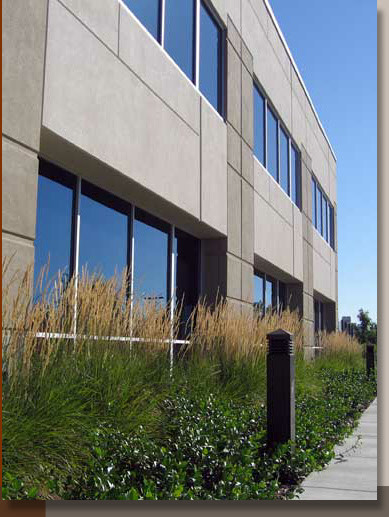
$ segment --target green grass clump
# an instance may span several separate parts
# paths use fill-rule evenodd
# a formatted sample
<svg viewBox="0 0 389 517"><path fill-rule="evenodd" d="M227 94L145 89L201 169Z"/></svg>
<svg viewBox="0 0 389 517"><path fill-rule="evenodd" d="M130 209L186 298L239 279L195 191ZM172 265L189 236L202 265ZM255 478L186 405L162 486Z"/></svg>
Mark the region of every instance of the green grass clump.
<svg viewBox="0 0 389 517"><path fill-rule="evenodd" d="M309 362L303 358L303 325L297 312L269 313L262 319L256 314L240 314L223 301L212 309L200 301L192 316L190 343L175 361L172 373L169 358L170 321L164 308L154 305L128 304L125 277L106 282L102 278L83 276L77 285L77 312L74 311L75 287L72 280L63 286L59 276L55 287L48 288L38 303L32 304L31 281L28 271L23 277L16 292L3 287L3 497L10 499L269 499L290 497L302 477L331 460L333 445L350 430L361 411L376 395L376 379L366 379L361 350L356 342L339 333L321 335L324 353L317 359ZM266 333L282 327L294 334L296 351L296 441L293 455L288 444L270 452L266 447ZM131 343L106 337L130 335L144 340ZM77 339L64 338L62 334L70 333L77 323ZM37 331L57 334L37 339ZM177 322L172 331L177 335Z"/></svg>

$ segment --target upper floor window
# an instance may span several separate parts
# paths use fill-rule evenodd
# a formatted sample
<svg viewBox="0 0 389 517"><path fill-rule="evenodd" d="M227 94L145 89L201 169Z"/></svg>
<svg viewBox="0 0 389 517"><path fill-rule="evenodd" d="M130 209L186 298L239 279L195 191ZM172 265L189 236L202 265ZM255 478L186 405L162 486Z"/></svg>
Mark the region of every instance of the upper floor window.
<svg viewBox="0 0 389 517"><path fill-rule="evenodd" d="M223 115L224 105L223 100L224 96L223 85L224 66L223 43L224 31L203 0L123 0L130 9L146 28L163 47L188 78L197 87L219 114Z"/></svg>
<svg viewBox="0 0 389 517"><path fill-rule="evenodd" d="M187 0L184 2L181 0L165 0L165 20L164 47L177 64L192 82L195 82L195 0Z"/></svg>
<svg viewBox="0 0 389 517"><path fill-rule="evenodd" d="M290 196L290 186L289 163L289 140L287 135L284 130L280 127L280 182L281 186L286 193Z"/></svg>
<svg viewBox="0 0 389 517"><path fill-rule="evenodd" d="M324 194L314 178L312 177L311 183L312 185L312 224L330 246L334 249L334 210L331 204Z"/></svg>
<svg viewBox="0 0 389 517"><path fill-rule="evenodd" d="M135 15L139 20L156 40L160 42L161 38L161 4L160 0L123 0L124 2Z"/></svg>
<svg viewBox="0 0 389 517"><path fill-rule="evenodd" d="M267 113L267 161L266 165L267 169L276 181L278 182L278 122L271 109L268 106Z"/></svg>
<svg viewBox="0 0 389 517"><path fill-rule="evenodd" d="M301 171L299 153L289 134L271 107L267 99L254 82L253 85L253 107L254 155L262 164L297 206L301 209Z"/></svg>
<svg viewBox="0 0 389 517"><path fill-rule="evenodd" d="M254 103L254 154L265 167L265 99L261 94L255 84L253 89Z"/></svg>
<svg viewBox="0 0 389 517"><path fill-rule="evenodd" d="M200 47L199 70L199 89L218 112L222 113L222 86L223 67L222 48L222 32L218 24L203 3L201 1L200 10Z"/></svg>
<svg viewBox="0 0 389 517"><path fill-rule="evenodd" d="M294 145L291 143L291 193L293 202L301 209L301 198L300 194L301 190L301 180L300 171L299 154Z"/></svg>

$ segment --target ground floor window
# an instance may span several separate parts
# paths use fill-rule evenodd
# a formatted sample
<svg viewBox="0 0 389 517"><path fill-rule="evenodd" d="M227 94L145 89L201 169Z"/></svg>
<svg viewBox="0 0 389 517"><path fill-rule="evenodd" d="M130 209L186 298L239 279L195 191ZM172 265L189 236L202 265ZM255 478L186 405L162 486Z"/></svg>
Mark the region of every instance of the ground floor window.
<svg viewBox="0 0 389 517"><path fill-rule="evenodd" d="M64 278L83 274L98 275L108 279L115 275L120 276L126 267L130 273L128 298L142 305L149 301L170 309L180 303L182 323L187 320L198 300L199 288L199 260L200 240L84 180L41 159L38 183L38 194L35 251L34 280L36 299L41 296L40 273L44 265L49 264L46 283L54 282L60 270Z"/></svg>
<svg viewBox="0 0 389 517"><path fill-rule="evenodd" d="M259 313L263 315L268 311L281 311L286 308L286 285L278 279L264 273L254 270L254 307Z"/></svg>

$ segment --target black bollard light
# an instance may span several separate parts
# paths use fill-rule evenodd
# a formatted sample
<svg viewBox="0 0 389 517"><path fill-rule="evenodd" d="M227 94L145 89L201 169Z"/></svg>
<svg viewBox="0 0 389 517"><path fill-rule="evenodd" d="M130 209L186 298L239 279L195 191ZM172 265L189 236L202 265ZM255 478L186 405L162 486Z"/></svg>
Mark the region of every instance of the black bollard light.
<svg viewBox="0 0 389 517"><path fill-rule="evenodd" d="M273 448L278 444L284 443L290 440L295 441L295 373L294 354L293 335L281 329L267 334L268 344L267 367L267 444L269 448Z"/></svg>
<svg viewBox="0 0 389 517"><path fill-rule="evenodd" d="M374 345L372 344L366 344L366 370L368 378L372 373L373 373L375 368L374 351Z"/></svg>

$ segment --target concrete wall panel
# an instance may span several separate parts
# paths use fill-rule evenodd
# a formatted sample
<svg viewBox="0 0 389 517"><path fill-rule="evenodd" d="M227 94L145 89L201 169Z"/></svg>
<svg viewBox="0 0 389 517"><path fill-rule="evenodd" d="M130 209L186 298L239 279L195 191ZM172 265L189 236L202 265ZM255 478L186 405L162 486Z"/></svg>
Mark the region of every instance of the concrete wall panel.
<svg viewBox="0 0 389 517"><path fill-rule="evenodd" d="M330 170L329 177L329 186L330 184L329 193L329 198L332 205L337 204L337 180L335 175Z"/></svg>
<svg viewBox="0 0 389 517"><path fill-rule="evenodd" d="M269 174L258 160L254 158L254 188L257 193L267 201L270 202L270 176Z"/></svg>
<svg viewBox="0 0 389 517"><path fill-rule="evenodd" d="M241 96L242 92L241 75L241 62L239 56L232 45L227 41L227 119L239 134L241 133Z"/></svg>
<svg viewBox="0 0 389 517"><path fill-rule="evenodd" d="M228 251L238 256L241 256L242 236L242 194L241 196L242 181L239 175L230 167L228 167L228 209L227 213L228 225Z"/></svg>
<svg viewBox="0 0 389 517"><path fill-rule="evenodd" d="M44 53L46 29L47 0L4 0L2 4L2 133L36 150L39 150L39 142L42 106L42 98L44 67Z"/></svg>
<svg viewBox="0 0 389 517"><path fill-rule="evenodd" d="M253 153L249 146L243 141L242 142L242 175L250 185L254 185L254 162Z"/></svg>
<svg viewBox="0 0 389 517"><path fill-rule="evenodd" d="M277 30L272 20L269 20L268 27L268 37L271 44L281 65L286 76L289 82L291 80L291 63L288 55Z"/></svg>
<svg viewBox="0 0 389 517"><path fill-rule="evenodd" d="M193 85L150 34L140 25L135 16L121 5L120 12L120 33L119 56L130 68L138 76L198 133L200 128L200 96Z"/></svg>
<svg viewBox="0 0 389 517"><path fill-rule="evenodd" d="M2 226L3 230L31 239L35 239L36 200L37 196L38 162L36 155L20 146L2 138Z"/></svg>
<svg viewBox="0 0 389 517"><path fill-rule="evenodd" d="M227 256L227 296L240 300L242 299L242 262L229 254Z"/></svg>
<svg viewBox="0 0 389 517"><path fill-rule="evenodd" d="M240 0L212 0L212 3L218 14L222 20L227 27L227 14L229 15L238 31L240 31L241 22L240 9Z"/></svg>
<svg viewBox="0 0 389 517"><path fill-rule="evenodd" d="M285 272L293 276L293 228L269 205L258 195L254 193L254 210L255 230L254 251L258 256L263 258Z"/></svg>
<svg viewBox="0 0 389 517"><path fill-rule="evenodd" d="M16 274L17 276L10 287L10 294L11 298L17 294L19 280L28 267L32 266L34 262L34 246L33 241L25 239L2 232L2 259L11 259L11 261L5 275L2 279L2 285L4 290Z"/></svg>
<svg viewBox="0 0 389 517"><path fill-rule="evenodd" d="M279 214L291 225L293 225L293 203L278 184L270 178L270 203Z"/></svg>
<svg viewBox="0 0 389 517"><path fill-rule="evenodd" d="M313 233L313 245L314 251L315 249L327 263L330 264L331 260L331 252L332 250L328 243L322 238L316 230L314 230Z"/></svg>
<svg viewBox="0 0 389 517"><path fill-rule="evenodd" d="M243 2L242 7L242 36L253 55L253 69L254 73L267 93L287 128L291 129L291 85L277 57L275 52L255 14L250 2Z"/></svg>
<svg viewBox="0 0 389 517"><path fill-rule="evenodd" d="M331 298L331 267L329 263L313 248L313 286L314 290L320 293L328 298Z"/></svg>
<svg viewBox="0 0 389 517"><path fill-rule="evenodd" d="M292 97L292 118L291 133L293 138L299 147L300 149L302 144L306 147L307 135L307 127L306 118L302 108L295 94L293 92Z"/></svg>
<svg viewBox="0 0 389 517"><path fill-rule="evenodd" d="M254 273L253 266L242 261L242 300L249 303L253 303L253 277Z"/></svg>
<svg viewBox="0 0 389 517"><path fill-rule="evenodd" d="M245 67L242 65L242 136L246 143L252 148L253 146L253 81L252 77Z"/></svg>
<svg viewBox="0 0 389 517"><path fill-rule="evenodd" d="M242 181L242 258L252 264L254 260L254 189L244 181Z"/></svg>
<svg viewBox="0 0 389 517"><path fill-rule="evenodd" d="M237 172L241 173L241 161L242 157L241 144L241 139L239 135L229 123L227 126L227 161Z"/></svg>
<svg viewBox="0 0 389 517"><path fill-rule="evenodd" d="M302 225L303 215L297 207L293 204L293 238L294 240L293 245L294 263L294 267L293 274L296 279L303 281L303 230Z"/></svg>
<svg viewBox="0 0 389 517"><path fill-rule="evenodd" d="M76 16L109 47L116 53L118 52L118 36L119 14L119 4L118 0L60 0Z"/></svg>
<svg viewBox="0 0 389 517"><path fill-rule="evenodd" d="M201 104L201 220L208 224L222 233L227 235L227 129L224 122L206 102L202 99Z"/></svg>
<svg viewBox="0 0 389 517"><path fill-rule="evenodd" d="M126 175L196 217L200 216L200 189L199 136L169 108L64 8L54 1L50 7L46 68L46 82L43 119L43 126Z"/></svg>

